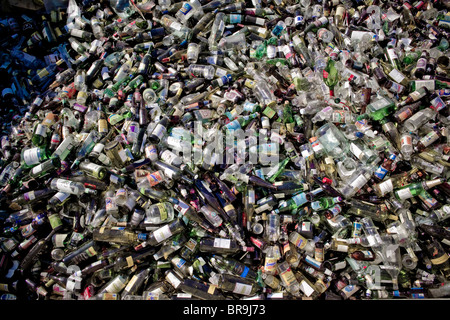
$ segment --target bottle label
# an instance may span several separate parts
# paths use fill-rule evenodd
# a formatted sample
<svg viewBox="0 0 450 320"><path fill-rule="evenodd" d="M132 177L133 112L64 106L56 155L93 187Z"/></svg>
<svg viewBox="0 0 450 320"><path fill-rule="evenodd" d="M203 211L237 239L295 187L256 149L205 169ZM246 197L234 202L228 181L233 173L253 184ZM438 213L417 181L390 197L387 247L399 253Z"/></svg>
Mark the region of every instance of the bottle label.
<svg viewBox="0 0 450 320"><path fill-rule="evenodd" d="M153 131L152 134L156 136L161 139L162 137L165 133L166 132L166 128L162 125L161 124L157 124L157 125Z"/></svg>
<svg viewBox="0 0 450 320"><path fill-rule="evenodd" d="M235 286L234 290L233 288L233 293L245 295L250 295L252 290L252 286L250 285L245 284L241 283L236 283Z"/></svg>
<svg viewBox="0 0 450 320"><path fill-rule="evenodd" d="M432 131L420 139L420 141L424 147L426 147L430 145L434 142L439 138L439 135L434 131Z"/></svg>
<svg viewBox="0 0 450 320"><path fill-rule="evenodd" d="M89 163L84 165L83 168L87 170L92 172L96 172L100 170L102 168L101 166L91 162Z"/></svg>
<svg viewBox="0 0 450 320"><path fill-rule="evenodd" d="M306 195L305 193L301 193L301 194L294 196L292 199L298 207L299 206L300 206L304 204L308 201L306 197Z"/></svg>
<svg viewBox="0 0 450 320"><path fill-rule="evenodd" d="M435 110L437 113L446 107L446 105L440 96L438 96L432 100L431 103L432 104L431 109Z"/></svg>
<svg viewBox="0 0 450 320"><path fill-rule="evenodd" d="M23 155L24 161L26 165L31 166L39 163L40 161L40 149L38 148L31 148L33 149L28 149L24 151Z"/></svg>
<svg viewBox="0 0 450 320"><path fill-rule="evenodd" d="M429 260L431 261L433 265L440 265L446 262L449 258L450 257L446 254L445 254L438 258L432 259Z"/></svg>
<svg viewBox="0 0 450 320"><path fill-rule="evenodd" d="M397 117L400 123L401 122L402 122L408 118L412 116L412 114L413 114L411 109L409 108L406 109L397 115Z"/></svg>
<svg viewBox="0 0 450 320"><path fill-rule="evenodd" d="M399 199L403 200L408 199L413 197L413 196L409 188L403 188L405 189L401 189L396 192Z"/></svg>
<svg viewBox="0 0 450 320"><path fill-rule="evenodd" d="M306 241L308 240L299 234L297 232L294 236L290 238L290 241L296 246L301 249L303 249L306 245L308 241Z"/></svg>
<svg viewBox="0 0 450 320"><path fill-rule="evenodd" d="M419 100L422 96L421 92L416 90L417 91L415 91L411 93L410 92L410 97L414 100L412 101L416 101Z"/></svg>
<svg viewBox="0 0 450 320"><path fill-rule="evenodd" d="M177 267L181 269L186 263L186 260L180 258L178 262L176 264Z"/></svg>
<svg viewBox="0 0 450 320"><path fill-rule="evenodd" d="M45 125L39 124L38 124L35 131L35 135L39 135L45 137L47 136L47 129L46 131L47 127Z"/></svg>
<svg viewBox="0 0 450 320"><path fill-rule="evenodd" d="M177 157L178 156L169 150L165 150L161 155L161 160L166 163L170 164L174 163L173 162Z"/></svg>
<svg viewBox="0 0 450 320"><path fill-rule="evenodd" d="M153 159L151 158L157 157L157 150L155 145L150 145L145 148L145 152L146 156L148 159Z"/></svg>
<svg viewBox="0 0 450 320"><path fill-rule="evenodd" d="M160 214L160 217L161 221L165 221L168 217L168 213L166 208L164 204L160 203L158 203L157 206L159 210Z"/></svg>
<svg viewBox="0 0 450 320"><path fill-rule="evenodd" d="M165 225L165 226L154 231L153 235L158 243L163 241L172 236L172 233L170 229L169 225Z"/></svg>
<svg viewBox="0 0 450 320"><path fill-rule="evenodd" d="M378 100L370 104L370 105L374 111L377 111L382 109L386 107L389 103L389 102L386 98L382 98Z"/></svg>
<svg viewBox="0 0 450 320"><path fill-rule="evenodd" d="M231 248L231 240L229 239L220 238L216 238L215 237L213 246L216 248L222 248L227 249Z"/></svg>
<svg viewBox="0 0 450 320"><path fill-rule="evenodd" d="M240 14L230 14L229 17L229 23L234 24L241 23L242 19L242 15Z"/></svg>
<svg viewBox="0 0 450 320"><path fill-rule="evenodd" d="M274 258L270 258L266 257L265 260L264 269L266 273L270 273L275 272L276 268L277 262L278 259Z"/></svg>
<svg viewBox="0 0 450 320"><path fill-rule="evenodd" d="M392 86L388 89L392 92L395 93L399 93L403 91L405 87L399 84L400 83L392 82Z"/></svg>
<svg viewBox="0 0 450 320"><path fill-rule="evenodd" d="M71 193L73 192L71 188L71 184L72 182L68 180L62 179L58 179L56 182L56 187L59 191Z"/></svg>
<svg viewBox="0 0 450 320"><path fill-rule="evenodd" d="M383 196L388 193L394 190L393 185L393 184L391 179L390 179L386 181L381 183L378 185L381 192L382 197Z"/></svg>
<svg viewBox="0 0 450 320"><path fill-rule="evenodd" d="M179 12L184 15L186 16L193 8L189 3L185 2L181 8L180 8ZM172 25L175 23L172 23L171 27L173 27Z"/></svg>
<svg viewBox="0 0 450 320"><path fill-rule="evenodd" d="M297 280L294 273L292 272L290 268L287 269L287 270L280 274L280 276L287 287L288 287L296 282Z"/></svg>
<svg viewBox="0 0 450 320"><path fill-rule="evenodd" d="M398 55L396 54L395 49L391 48L388 48L387 51L389 57L391 61L396 60L394 59L398 59Z"/></svg>
<svg viewBox="0 0 450 320"><path fill-rule="evenodd" d="M48 216L49 221L52 228L53 229L54 229L62 225L62 221L59 215L57 214L53 214ZM66 199L68 195L69 194L63 194L66 195Z"/></svg>
<svg viewBox="0 0 450 320"><path fill-rule="evenodd" d="M405 145L412 145L412 139L411 135L407 134L409 135L403 135L401 139L401 146L403 147Z"/></svg>
<svg viewBox="0 0 450 320"><path fill-rule="evenodd" d="M416 68L419 69L424 69L426 68L427 60L425 58L421 58L417 60Z"/></svg>
<svg viewBox="0 0 450 320"><path fill-rule="evenodd" d="M350 185L353 189L358 189L358 190L362 188L368 181L368 179L363 175L361 175L353 181Z"/></svg>
<svg viewBox="0 0 450 320"><path fill-rule="evenodd" d="M188 206L184 207L178 204L174 204L173 207L174 205L174 209L181 213L183 215L187 212L189 208Z"/></svg>
<svg viewBox="0 0 450 320"><path fill-rule="evenodd" d="M405 79L405 76L400 72L396 69L394 69L388 74L395 82L400 83Z"/></svg>
<svg viewBox="0 0 450 320"><path fill-rule="evenodd" d="M157 171L146 175L146 177L149 183L152 187L158 184L163 181L161 174Z"/></svg>
<svg viewBox="0 0 450 320"><path fill-rule="evenodd" d="M53 238L52 239L53 243L55 247L61 247L59 248L65 247L64 240L67 238L68 234L55 234Z"/></svg>
<svg viewBox="0 0 450 320"><path fill-rule="evenodd" d="M388 172L389 171L380 165L377 170L376 170L374 174L377 178L381 180L384 179L384 178Z"/></svg>
<svg viewBox="0 0 450 320"><path fill-rule="evenodd" d="M362 160L362 158L364 155L363 150L359 148L356 144L352 143L350 145L350 149L351 151L355 156L357 158L360 160Z"/></svg>

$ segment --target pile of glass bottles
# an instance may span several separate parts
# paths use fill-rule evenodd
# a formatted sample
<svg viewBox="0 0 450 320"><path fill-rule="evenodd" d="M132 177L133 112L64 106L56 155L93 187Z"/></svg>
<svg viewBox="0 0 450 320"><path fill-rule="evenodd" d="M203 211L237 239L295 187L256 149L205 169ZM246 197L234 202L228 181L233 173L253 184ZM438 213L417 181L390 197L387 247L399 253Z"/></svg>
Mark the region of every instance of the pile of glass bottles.
<svg viewBox="0 0 450 320"><path fill-rule="evenodd" d="M450 297L450 186L447 182L450 163L449 110L450 100L449 1L307 0L236 1L226 0L110 0L70 0L61 7L0 17L1 158L0 163L0 299L128 300L183 299L416 299Z"/></svg>

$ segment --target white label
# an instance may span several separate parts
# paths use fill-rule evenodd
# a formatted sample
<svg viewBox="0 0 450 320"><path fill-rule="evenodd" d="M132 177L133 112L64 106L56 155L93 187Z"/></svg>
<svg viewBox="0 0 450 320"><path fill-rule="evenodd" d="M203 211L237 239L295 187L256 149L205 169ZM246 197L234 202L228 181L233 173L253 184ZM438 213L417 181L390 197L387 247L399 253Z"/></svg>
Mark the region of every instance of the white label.
<svg viewBox="0 0 450 320"><path fill-rule="evenodd" d="M163 227L154 231L154 235L155 239L159 242L161 242L170 237L171 235L172 237L172 233L169 227L169 225L167 225Z"/></svg>
<svg viewBox="0 0 450 320"><path fill-rule="evenodd" d="M245 284L241 283L236 283L233 292L239 294L246 295L250 295L252 288L252 286L250 285Z"/></svg>
<svg viewBox="0 0 450 320"><path fill-rule="evenodd" d="M26 150L25 149L23 156L24 158L24 162L29 166L40 163L39 162L39 156L40 152L39 148L34 148Z"/></svg>
<svg viewBox="0 0 450 320"><path fill-rule="evenodd" d="M102 167L96 164L91 162L92 163L85 164L84 167L85 169L90 170L94 172Z"/></svg>
<svg viewBox="0 0 450 320"><path fill-rule="evenodd" d="M32 168L31 173L32 175L36 175L40 173L41 171L42 173L43 168L43 164L39 164L38 166Z"/></svg>
<svg viewBox="0 0 450 320"><path fill-rule="evenodd" d="M161 124L157 124L157 125L153 131L152 133L158 137L159 138L161 138L164 134L166 132L166 128L162 125Z"/></svg>
<svg viewBox="0 0 450 320"><path fill-rule="evenodd" d="M339 246L338 244L335 251L342 252L348 252L348 248L350 248L346 245L343 245L339 244Z"/></svg>
<svg viewBox="0 0 450 320"><path fill-rule="evenodd" d="M351 143L350 148L351 152L359 159L361 160L361 156L363 155L363 150L361 150L358 146L353 143Z"/></svg>
<svg viewBox="0 0 450 320"><path fill-rule="evenodd" d="M173 22L170 26L172 28L177 31L180 31L182 29L182 25L181 24L177 22Z"/></svg>
<svg viewBox="0 0 450 320"><path fill-rule="evenodd" d="M44 137L46 137L47 127L41 124L38 124L36 128L35 133L36 135L40 135Z"/></svg>
<svg viewBox="0 0 450 320"><path fill-rule="evenodd" d="M33 191L29 192L28 193L28 197L30 201L34 200L36 198L35 196L35 192Z"/></svg>
<svg viewBox="0 0 450 320"><path fill-rule="evenodd" d="M53 239L55 247L64 247L64 240L66 239L67 235L68 234L56 234ZM100 260L99 262L101 262Z"/></svg>
<svg viewBox="0 0 450 320"><path fill-rule="evenodd" d="M169 150L165 150L161 155L161 159L165 162L169 164L171 164L176 158L178 156Z"/></svg>
<svg viewBox="0 0 450 320"><path fill-rule="evenodd" d="M369 243L369 246L373 247L377 245L377 242L374 236L372 235L367 235L366 237Z"/></svg>
<svg viewBox="0 0 450 320"><path fill-rule="evenodd" d="M353 189L358 189L358 190L364 186L368 181L366 177L363 175L361 175L353 181L350 185Z"/></svg>
<svg viewBox="0 0 450 320"><path fill-rule="evenodd" d="M267 204L267 203L263 205L256 208L255 209L255 213L260 213L264 211L269 210L272 208L269 204Z"/></svg>
<svg viewBox="0 0 450 320"><path fill-rule="evenodd" d="M404 188L406 189L401 189L397 191L397 193L398 197L402 200L408 199L414 197L409 189L410 188Z"/></svg>
<svg viewBox="0 0 450 320"><path fill-rule="evenodd" d="M169 273L166 277L167 280L171 283L174 288L177 288L181 283L181 281L175 276L171 273Z"/></svg>
<svg viewBox="0 0 450 320"><path fill-rule="evenodd" d="M215 238L213 246L217 248L225 248L227 249L231 247L231 240L229 239L219 238Z"/></svg>
<svg viewBox="0 0 450 320"><path fill-rule="evenodd" d="M78 29L71 29L71 35L75 37L82 38L83 34L83 31Z"/></svg>
<svg viewBox="0 0 450 320"><path fill-rule="evenodd" d="M395 81L399 83L401 83L405 78L405 76L400 72L396 69L393 69L389 74L390 77Z"/></svg>
<svg viewBox="0 0 450 320"><path fill-rule="evenodd" d="M104 144L100 143L97 143L94 147L92 151L93 152L97 153L101 153L102 152L104 148Z"/></svg>
<svg viewBox="0 0 450 320"><path fill-rule="evenodd" d="M314 290L306 281L302 280L300 284L300 290L308 297L314 293Z"/></svg>
<svg viewBox="0 0 450 320"><path fill-rule="evenodd" d="M384 195L392 191L393 191L393 184L391 179L388 180L379 184L379 188L382 194L383 195Z"/></svg>
<svg viewBox="0 0 450 320"><path fill-rule="evenodd" d="M69 193L59 192L54 195L54 197L55 197L61 202L62 202L70 196L70 194Z"/></svg>
<svg viewBox="0 0 450 320"><path fill-rule="evenodd" d="M61 191L65 192L72 193L71 185L71 181L62 179L58 179L56 182L56 188Z"/></svg>

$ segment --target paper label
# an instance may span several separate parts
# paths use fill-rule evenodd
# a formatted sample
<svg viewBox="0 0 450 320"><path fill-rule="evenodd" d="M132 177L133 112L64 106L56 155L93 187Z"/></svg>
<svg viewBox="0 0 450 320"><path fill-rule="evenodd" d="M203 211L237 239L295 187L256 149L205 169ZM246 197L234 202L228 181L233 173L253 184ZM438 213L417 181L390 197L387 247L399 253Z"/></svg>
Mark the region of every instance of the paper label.
<svg viewBox="0 0 450 320"><path fill-rule="evenodd" d="M217 248L222 248L229 249L231 246L231 240L229 239L220 238L216 238L215 237L213 246Z"/></svg>
<svg viewBox="0 0 450 320"><path fill-rule="evenodd" d="M56 188L61 191L64 192L73 193L72 189L71 188L71 181L62 179L58 179L56 182Z"/></svg>
<svg viewBox="0 0 450 320"><path fill-rule="evenodd" d="M400 72L396 69L394 69L389 73L389 77L391 77L395 82L400 83L405 79L405 76Z"/></svg>
<svg viewBox="0 0 450 320"><path fill-rule="evenodd" d="M361 175L353 181L350 185L353 189L358 189L358 190L362 188L368 181L368 179L363 175Z"/></svg>
<svg viewBox="0 0 450 320"><path fill-rule="evenodd" d="M233 292L239 294L246 295L250 295L252 290L252 286L250 285L245 284L241 283L236 283Z"/></svg>
<svg viewBox="0 0 450 320"><path fill-rule="evenodd" d="M173 235L169 227L169 225L165 225L165 226L159 229L155 230L153 234L158 243L163 241Z"/></svg>
<svg viewBox="0 0 450 320"><path fill-rule="evenodd" d="M413 197L413 196L409 188L404 188L406 189L401 189L396 192L398 196L401 200L409 199L409 198Z"/></svg>
<svg viewBox="0 0 450 320"><path fill-rule="evenodd" d="M40 163L39 162L40 154L40 149L38 148L31 148L33 149L29 149L25 150L23 154L24 162L29 166Z"/></svg>
<svg viewBox="0 0 450 320"><path fill-rule="evenodd" d="M393 191L393 184L391 179L388 180L379 184L379 188L382 194L383 195L384 195L392 191Z"/></svg>

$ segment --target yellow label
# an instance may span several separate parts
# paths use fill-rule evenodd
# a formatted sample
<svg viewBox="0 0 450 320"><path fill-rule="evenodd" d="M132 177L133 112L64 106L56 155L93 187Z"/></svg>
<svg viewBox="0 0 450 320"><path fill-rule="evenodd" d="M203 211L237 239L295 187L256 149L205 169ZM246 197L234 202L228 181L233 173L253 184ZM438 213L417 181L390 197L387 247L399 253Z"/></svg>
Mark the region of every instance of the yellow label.
<svg viewBox="0 0 450 320"><path fill-rule="evenodd" d="M447 254L442 255L441 257L433 259L429 259L431 260L432 264L437 265L439 265L447 261L449 258Z"/></svg>
<svg viewBox="0 0 450 320"><path fill-rule="evenodd" d="M160 203L158 204L157 205L157 206L160 212L160 217L162 221L166 220L168 216L168 213L166 209L164 204Z"/></svg>
<svg viewBox="0 0 450 320"><path fill-rule="evenodd" d="M101 227L99 230L99 233L102 234L104 233L105 227Z"/></svg>
<svg viewBox="0 0 450 320"><path fill-rule="evenodd" d="M134 264L134 262L131 256L128 256L126 259L128 266L129 267L133 266Z"/></svg>
<svg viewBox="0 0 450 320"><path fill-rule="evenodd" d="M117 300L118 296L116 293L104 293L103 296L103 300Z"/></svg>
<svg viewBox="0 0 450 320"><path fill-rule="evenodd" d="M296 281L296 278L293 272L289 270L284 272L280 275L286 285L288 286L292 284Z"/></svg>
<svg viewBox="0 0 450 320"><path fill-rule="evenodd" d="M214 294L216 287L215 285L210 285L208 289L208 293L210 294Z"/></svg>

